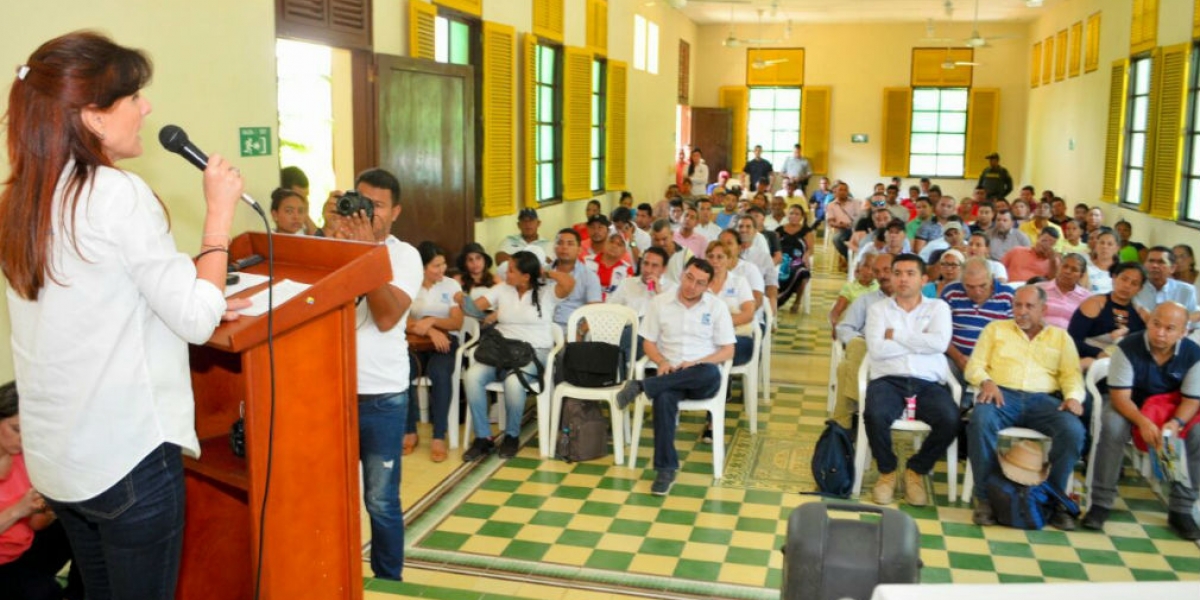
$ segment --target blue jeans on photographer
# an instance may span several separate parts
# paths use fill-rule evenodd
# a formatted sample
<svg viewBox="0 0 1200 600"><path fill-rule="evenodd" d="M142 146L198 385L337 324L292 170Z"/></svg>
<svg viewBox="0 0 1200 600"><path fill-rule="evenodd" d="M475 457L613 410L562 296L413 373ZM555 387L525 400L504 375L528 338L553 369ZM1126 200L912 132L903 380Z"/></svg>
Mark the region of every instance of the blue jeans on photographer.
<svg viewBox="0 0 1200 600"><path fill-rule="evenodd" d="M123 478L111 487L93 498L78 502L61 502L47 498L66 532L81 573L88 600L104 600L110 598L148 600L174 598L181 558L184 521L184 476L181 450L176 444L164 443L153 450Z"/></svg>
<svg viewBox="0 0 1200 600"><path fill-rule="evenodd" d="M358 394L359 430L359 453L363 468L364 502L370 520L371 538L371 567L376 578L402 580L405 536L403 517L400 501L401 457L409 399L409 393Z"/></svg>

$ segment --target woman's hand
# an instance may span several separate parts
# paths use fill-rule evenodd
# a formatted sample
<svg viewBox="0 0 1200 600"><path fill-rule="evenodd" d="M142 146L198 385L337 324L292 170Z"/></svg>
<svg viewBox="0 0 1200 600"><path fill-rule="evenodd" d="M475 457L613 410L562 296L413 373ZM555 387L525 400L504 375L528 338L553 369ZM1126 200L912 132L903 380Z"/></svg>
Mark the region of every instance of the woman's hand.
<svg viewBox="0 0 1200 600"><path fill-rule="evenodd" d="M432 341L436 350L440 353L445 353L449 351L451 347L450 339L446 333L436 328L430 328L428 331L428 335Z"/></svg>
<svg viewBox="0 0 1200 600"><path fill-rule="evenodd" d="M418 320L413 323L410 328L413 333L417 335L424 336L428 335L432 336L430 332L434 321L432 317L427 317Z"/></svg>
<svg viewBox="0 0 1200 600"><path fill-rule="evenodd" d="M253 304L249 298L228 298L226 310L222 317L222 321L232 321L237 320L241 316L238 311L249 307Z"/></svg>
<svg viewBox="0 0 1200 600"><path fill-rule="evenodd" d="M217 153L210 157L204 173L204 191L208 213L220 214L229 218L231 223L234 208L244 191L244 183L240 171ZM225 232L205 232L209 233L227 233Z"/></svg>

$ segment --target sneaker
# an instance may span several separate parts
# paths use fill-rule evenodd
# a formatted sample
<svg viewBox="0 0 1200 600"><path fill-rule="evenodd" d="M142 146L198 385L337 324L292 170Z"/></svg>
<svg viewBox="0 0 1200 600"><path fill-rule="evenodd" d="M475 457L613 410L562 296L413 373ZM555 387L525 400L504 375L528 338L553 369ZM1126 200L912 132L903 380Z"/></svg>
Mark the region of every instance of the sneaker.
<svg viewBox="0 0 1200 600"><path fill-rule="evenodd" d="M1168 523L1173 530L1182 538L1186 540L1200 540L1200 530L1195 521L1189 513L1184 512L1170 511L1168 518Z"/></svg>
<svg viewBox="0 0 1200 600"><path fill-rule="evenodd" d="M990 501L976 498L972 516L973 523L979 526L991 526L997 524Z"/></svg>
<svg viewBox="0 0 1200 600"><path fill-rule="evenodd" d="M463 455L464 462L473 462L485 457L491 453L495 447L493 441L489 438L475 438L470 447Z"/></svg>
<svg viewBox="0 0 1200 600"><path fill-rule="evenodd" d="M675 479L676 471L671 469L658 470L654 483L652 483L651 492L654 495L663 496L667 495L673 486Z"/></svg>
<svg viewBox="0 0 1200 600"><path fill-rule="evenodd" d="M711 426L707 426L702 434L701 439L702 443L712 444L714 435Z"/></svg>
<svg viewBox="0 0 1200 600"><path fill-rule="evenodd" d="M925 483L924 476L910 469L906 469L905 474L905 499L908 504L915 507L922 507L928 505L928 496L925 487Z"/></svg>
<svg viewBox="0 0 1200 600"><path fill-rule="evenodd" d="M874 487L872 494L873 502L880 505L887 505L893 503L896 483L896 472L880 474L879 478Z"/></svg>
<svg viewBox="0 0 1200 600"><path fill-rule="evenodd" d="M519 438L515 436L511 436L506 434L502 442L499 446L498 454L502 458L506 459L514 457L518 453L520 446Z"/></svg>
<svg viewBox="0 0 1200 600"><path fill-rule="evenodd" d="M629 380L617 394L617 402L620 409L624 409L635 400L638 395L642 393L642 382L635 380Z"/></svg>
<svg viewBox="0 0 1200 600"><path fill-rule="evenodd" d="M1061 508L1056 508L1048 523L1050 526L1063 531L1074 531L1077 527L1077 519Z"/></svg>
<svg viewBox="0 0 1200 600"><path fill-rule="evenodd" d="M1092 506L1083 519L1081 525L1086 529L1099 531L1103 531L1104 525L1110 514L1110 509L1098 506Z"/></svg>

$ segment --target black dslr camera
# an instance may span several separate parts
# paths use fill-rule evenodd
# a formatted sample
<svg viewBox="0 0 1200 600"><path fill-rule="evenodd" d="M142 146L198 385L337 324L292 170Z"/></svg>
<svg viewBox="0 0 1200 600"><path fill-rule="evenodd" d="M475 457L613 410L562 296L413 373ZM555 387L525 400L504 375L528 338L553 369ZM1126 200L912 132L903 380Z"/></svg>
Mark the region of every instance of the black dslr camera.
<svg viewBox="0 0 1200 600"><path fill-rule="evenodd" d="M349 217L356 215L361 211L365 211L368 219L373 219L374 213L374 204L370 199L360 194L354 190L349 190L337 199L336 206L337 213L342 216Z"/></svg>

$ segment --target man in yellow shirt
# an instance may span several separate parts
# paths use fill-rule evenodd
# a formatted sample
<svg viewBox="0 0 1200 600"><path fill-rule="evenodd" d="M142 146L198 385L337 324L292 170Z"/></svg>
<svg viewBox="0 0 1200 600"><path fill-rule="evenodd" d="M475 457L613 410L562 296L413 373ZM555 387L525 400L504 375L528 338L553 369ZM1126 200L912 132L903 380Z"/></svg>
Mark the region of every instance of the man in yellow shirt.
<svg viewBox="0 0 1200 600"><path fill-rule="evenodd" d="M1050 227L1059 231L1058 240L1063 238L1061 227L1050 221L1052 214L1052 206L1050 202L1043 201L1031 207L1033 214L1032 218L1021 223L1019 229L1031 240L1037 240L1044 228Z"/></svg>
<svg viewBox="0 0 1200 600"><path fill-rule="evenodd" d="M1081 455L1085 434L1082 421L1084 390L1078 355L1074 343L1065 330L1044 324L1043 319L1047 299L1045 291L1036 286L1026 286L1017 290L1013 304L1013 320L996 321L984 327L966 367L965 376L968 383L978 388L968 434L970 459L976 485L973 521L979 525L995 524L994 514L987 498L985 481L997 467L996 453L999 430L1009 427L1026 427L1051 437L1049 482L1059 490L1065 490L1072 470ZM1059 509L1050 520L1050 525L1063 530L1074 530L1075 518Z"/></svg>

